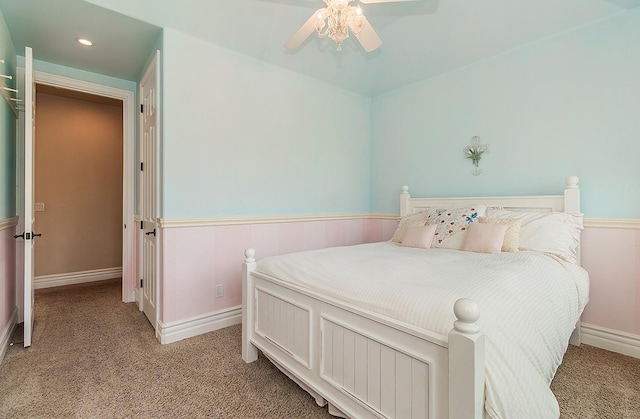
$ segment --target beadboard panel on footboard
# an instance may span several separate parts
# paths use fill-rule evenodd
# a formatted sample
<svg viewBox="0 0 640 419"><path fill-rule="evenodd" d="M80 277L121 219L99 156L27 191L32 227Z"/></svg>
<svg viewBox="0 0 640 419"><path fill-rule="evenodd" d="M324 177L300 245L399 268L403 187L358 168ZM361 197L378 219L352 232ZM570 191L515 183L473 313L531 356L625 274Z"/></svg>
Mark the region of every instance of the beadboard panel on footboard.
<svg viewBox="0 0 640 419"><path fill-rule="evenodd" d="M251 342L265 353L281 370L313 395L321 406L328 399L335 403L331 408L340 410L349 417L368 418L405 418L422 419L448 417L447 393L448 383L448 355L446 338L408 325L402 326L373 313L356 315L349 306L329 298L308 296L303 290L292 290L265 276L257 274L253 277L256 291L251 312L255 313L254 336Z"/></svg>
<svg viewBox="0 0 640 419"><path fill-rule="evenodd" d="M393 347L343 325L339 321L321 317L321 348L320 375L333 386L360 401L376 412L390 418L429 418L429 380L431 372L429 366L430 362L400 351Z"/></svg>
<svg viewBox="0 0 640 419"><path fill-rule="evenodd" d="M256 308L259 319L256 323L256 333L288 353L304 367L310 368L310 326L311 316L310 309L272 294L261 288L257 288L256 299Z"/></svg>

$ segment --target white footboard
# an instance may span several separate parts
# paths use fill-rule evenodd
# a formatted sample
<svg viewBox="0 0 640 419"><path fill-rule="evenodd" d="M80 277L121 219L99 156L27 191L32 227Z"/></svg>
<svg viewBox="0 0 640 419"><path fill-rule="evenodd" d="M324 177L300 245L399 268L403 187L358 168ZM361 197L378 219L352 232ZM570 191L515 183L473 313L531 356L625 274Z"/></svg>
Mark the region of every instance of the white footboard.
<svg viewBox="0 0 640 419"><path fill-rule="evenodd" d="M356 418L482 418L484 397L484 338L475 323L479 313L476 304L469 300L458 300L454 310L458 320L448 337L429 332L304 290L278 280L255 273L255 251L247 248L243 270L243 306L242 357L245 362L255 361L260 350L284 372L314 397L319 405L329 404L329 412L335 415Z"/></svg>

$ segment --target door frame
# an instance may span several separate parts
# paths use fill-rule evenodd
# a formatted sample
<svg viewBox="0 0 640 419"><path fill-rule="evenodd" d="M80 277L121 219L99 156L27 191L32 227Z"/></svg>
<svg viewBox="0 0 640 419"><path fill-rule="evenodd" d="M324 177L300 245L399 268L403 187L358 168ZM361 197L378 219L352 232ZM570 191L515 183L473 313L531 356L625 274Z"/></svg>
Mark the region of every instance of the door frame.
<svg viewBox="0 0 640 419"><path fill-rule="evenodd" d="M136 295L137 271L136 267L137 261L135 249L135 233L134 214L135 192L135 112L137 108L135 104L135 92L131 91L39 71L35 71L35 82L39 84L67 89L110 98L121 100L123 104L123 113L122 117L123 125L123 206L122 210L123 220L122 269L122 302L136 302Z"/></svg>

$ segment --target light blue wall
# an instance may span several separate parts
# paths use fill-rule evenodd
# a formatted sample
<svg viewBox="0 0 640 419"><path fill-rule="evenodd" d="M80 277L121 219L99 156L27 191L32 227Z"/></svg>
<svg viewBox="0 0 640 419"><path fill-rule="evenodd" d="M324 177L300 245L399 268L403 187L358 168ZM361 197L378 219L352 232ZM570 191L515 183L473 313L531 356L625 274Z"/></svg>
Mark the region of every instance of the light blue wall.
<svg viewBox="0 0 640 419"><path fill-rule="evenodd" d="M136 81L131 81L91 72L48 62L34 59L34 67L36 71L41 71L47 73L71 78L79 80L135 92L137 88L137 84ZM24 56L20 55L17 58L18 62L18 66L24 66Z"/></svg>
<svg viewBox="0 0 640 419"><path fill-rule="evenodd" d="M372 106L372 211L398 212L398 195L402 185L407 184L415 196L440 196L506 194L561 194L566 175L578 175L581 180L583 213L591 217L640 218L640 9L559 35L450 73L374 98ZM475 134L491 145L491 151L481 161L482 175L471 176L472 163L463 158L462 150Z"/></svg>
<svg viewBox="0 0 640 419"><path fill-rule="evenodd" d="M370 103L367 98L230 51L165 27L163 47L164 92L162 216L167 218L283 214L303 214L368 212L370 204Z"/></svg>
<svg viewBox="0 0 640 419"><path fill-rule="evenodd" d="M15 173L16 168L15 163L16 150L15 143L16 115L6 100L0 98L0 220L11 217L16 216L15 193L16 182ZM12 39L3 16L0 11L0 59L4 59L4 64L0 64L0 73L4 75L9 75L13 76L13 80L5 80L2 82L6 87L16 88L16 57Z"/></svg>

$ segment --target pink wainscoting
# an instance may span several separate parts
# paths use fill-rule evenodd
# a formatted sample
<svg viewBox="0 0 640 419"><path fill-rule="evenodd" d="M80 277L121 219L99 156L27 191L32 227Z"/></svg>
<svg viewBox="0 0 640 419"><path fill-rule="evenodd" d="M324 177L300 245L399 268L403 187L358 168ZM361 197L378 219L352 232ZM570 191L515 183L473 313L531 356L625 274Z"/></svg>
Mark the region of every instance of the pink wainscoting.
<svg viewBox="0 0 640 419"><path fill-rule="evenodd" d="M0 334L2 334L11 320L16 305L15 296L15 239L13 238L14 228L6 228L0 230L0 318Z"/></svg>
<svg viewBox="0 0 640 419"><path fill-rule="evenodd" d="M182 320L236 306L241 305L241 267L244 250L248 247L256 248L256 258L303 250L388 240L395 230L398 221L378 219L345 220L203 227L173 228L164 229L162 238L163 260L162 309L161 320L165 323ZM614 229L588 228L583 232L582 247L582 263L589 273L591 281L591 296L582 318L583 322L623 332L640 335L640 229ZM224 297L215 299L215 287L220 284L224 285Z"/></svg>
<svg viewBox="0 0 640 419"><path fill-rule="evenodd" d="M640 230L635 229L620 229L586 228L582 234L581 258L583 267L590 273L590 300L583 314L582 322L632 334L640 335Z"/></svg>
<svg viewBox="0 0 640 419"><path fill-rule="evenodd" d="M346 220L278 223L243 225L175 228L164 229L162 235L162 309L161 320L164 324L213 312L241 304L241 266L244 259L244 250L249 247L255 248L257 258L303 250L388 240L395 230L398 221L374 219ZM217 285L224 285L224 298L215 298Z"/></svg>

